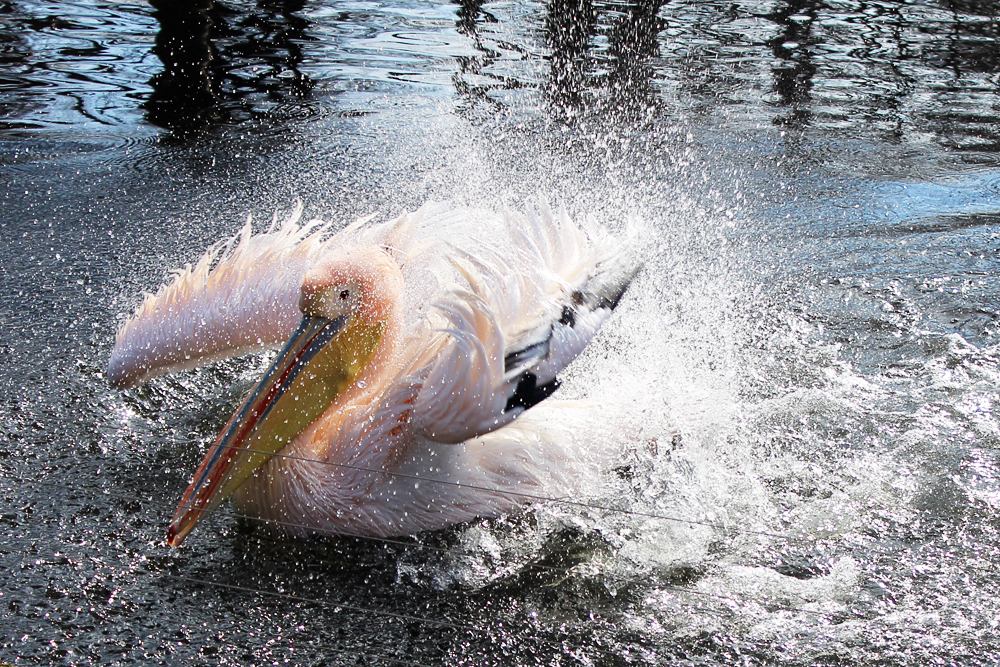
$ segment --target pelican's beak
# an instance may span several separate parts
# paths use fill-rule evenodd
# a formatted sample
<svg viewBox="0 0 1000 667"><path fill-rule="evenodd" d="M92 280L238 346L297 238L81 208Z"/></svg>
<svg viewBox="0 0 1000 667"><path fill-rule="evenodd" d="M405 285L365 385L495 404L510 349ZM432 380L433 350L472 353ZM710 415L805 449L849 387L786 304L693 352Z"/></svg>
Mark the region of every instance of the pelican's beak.
<svg viewBox="0 0 1000 667"><path fill-rule="evenodd" d="M202 516L216 508L273 455L283 448L326 410L343 391L353 384L375 351L382 333L380 328L360 325L348 314L332 319L315 316L304 316L300 324L280 353L231 419L201 462L176 511L168 531L167 540L170 545L178 546Z"/></svg>

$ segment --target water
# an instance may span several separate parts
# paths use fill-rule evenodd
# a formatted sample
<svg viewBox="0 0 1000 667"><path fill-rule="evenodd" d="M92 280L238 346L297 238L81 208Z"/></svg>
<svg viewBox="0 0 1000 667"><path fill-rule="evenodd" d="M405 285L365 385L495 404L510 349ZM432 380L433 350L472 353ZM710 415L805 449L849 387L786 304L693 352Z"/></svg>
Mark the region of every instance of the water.
<svg viewBox="0 0 1000 667"><path fill-rule="evenodd" d="M183 14L163 3L7 2L0 6L1 386L0 431L0 661L16 664L513 664L995 664L1000 657L998 575L1000 318L997 5L989 2L672 2L635 4L557 0L547 3L208 2ZM103 376L115 329L144 292L251 216L263 222L301 197L309 214L345 220L376 210L387 215L435 197L488 206L521 205L540 192L613 225L640 216L648 227L645 271L602 336L572 370L562 393L595 397L636 446L581 501L604 509L545 502L512 515L389 543L347 539L284 543L248 530L227 510L205 522L178 551L163 546L165 526L189 474L264 361L244 358L117 394Z"/></svg>

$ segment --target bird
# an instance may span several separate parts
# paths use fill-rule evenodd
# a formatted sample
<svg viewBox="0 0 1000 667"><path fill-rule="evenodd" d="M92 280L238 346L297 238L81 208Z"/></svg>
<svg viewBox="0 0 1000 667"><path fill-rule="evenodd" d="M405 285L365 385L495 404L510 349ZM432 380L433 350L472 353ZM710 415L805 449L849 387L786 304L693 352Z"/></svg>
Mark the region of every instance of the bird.
<svg viewBox="0 0 1000 667"><path fill-rule="evenodd" d="M628 233L616 235L589 219L577 222L542 199L534 209L493 211L432 202L381 223L370 215L336 231L333 222L303 221L301 201L282 220L276 212L268 229L255 233L250 219L237 234L212 245L196 263L186 265L155 293L147 295L118 331L108 365L108 381L119 389L132 388L151 379L244 354L278 349L276 356L208 450L185 491L167 531L167 543L178 547L198 522L230 497L237 511L268 530L291 537L347 535L385 537L416 534L483 517L496 517L545 494L572 492L573 484L606 464L614 434L602 429L599 407L582 400L551 400L565 368L586 348L619 303L642 266Z"/></svg>

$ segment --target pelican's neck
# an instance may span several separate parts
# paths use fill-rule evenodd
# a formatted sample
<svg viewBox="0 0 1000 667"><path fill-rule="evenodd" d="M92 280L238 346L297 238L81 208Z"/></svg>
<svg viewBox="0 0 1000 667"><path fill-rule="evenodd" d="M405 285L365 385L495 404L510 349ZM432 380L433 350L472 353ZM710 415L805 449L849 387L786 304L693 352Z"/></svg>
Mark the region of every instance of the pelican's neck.
<svg viewBox="0 0 1000 667"><path fill-rule="evenodd" d="M371 359L354 383L337 398L318 421L351 405L366 404L382 393L395 377L402 365L401 347L402 331L402 318L401 309L396 305L385 320L385 324L381 339Z"/></svg>
<svg viewBox="0 0 1000 667"><path fill-rule="evenodd" d="M317 267L304 278L303 292L315 291L325 284L354 283L361 289L363 297L353 317L368 327L378 326L382 333L378 344L370 360L354 382L335 399L319 418L300 433L289 446L289 452L297 456L326 460L330 455L329 449L345 419L357 408L377 401L399 372L403 363L401 352L403 335L403 279L396 262L378 247L346 248L328 263Z"/></svg>
<svg viewBox="0 0 1000 667"><path fill-rule="evenodd" d="M288 446L285 453L295 457L326 461L339 457L332 449L339 440L338 435L346 420L357 410L377 401L401 369L402 359L400 352L402 333L402 318L397 312L387 322L381 341L370 361L354 383L338 397L320 417L301 432Z"/></svg>

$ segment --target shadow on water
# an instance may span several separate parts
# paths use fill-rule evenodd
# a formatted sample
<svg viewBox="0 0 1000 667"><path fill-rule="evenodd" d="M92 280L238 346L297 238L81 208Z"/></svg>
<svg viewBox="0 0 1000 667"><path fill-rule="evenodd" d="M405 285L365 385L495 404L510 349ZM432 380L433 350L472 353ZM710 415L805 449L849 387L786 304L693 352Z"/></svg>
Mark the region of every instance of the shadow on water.
<svg viewBox="0 0 1000 667"><path fill-rule="evenodd" d="M304 0L260 1L252 11L238 11L214 0L197 0L188 4L169 0L151 0L160 27L153 51L165 67L150 80L153 91L144 105L148 121L181 136L199 133L218 123L240 121L273 105L307 98L315 83L298 69L303 59L302 43L312 39L308 34L308 22L296 13L304 9Z"/></svg>

